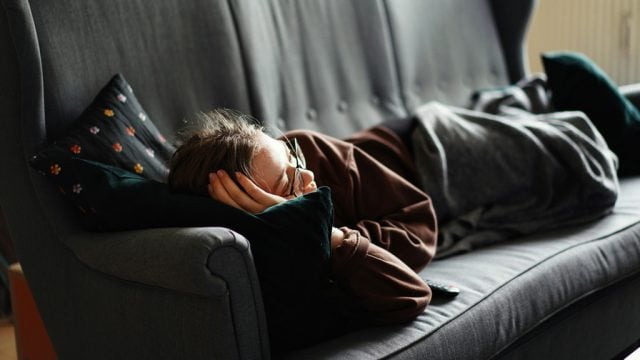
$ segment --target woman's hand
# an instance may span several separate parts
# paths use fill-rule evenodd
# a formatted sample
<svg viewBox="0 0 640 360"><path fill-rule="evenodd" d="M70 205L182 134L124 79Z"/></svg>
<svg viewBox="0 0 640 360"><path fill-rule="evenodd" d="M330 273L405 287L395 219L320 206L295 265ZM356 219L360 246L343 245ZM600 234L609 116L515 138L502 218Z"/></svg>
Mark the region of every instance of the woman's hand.
<svg viewBox="0 0 640 360"><path fill-rule="evenodd" d="M331 249L334 250L340 245L341 245L345 238L345 235L343 231L335 227L332 227L331 235L330 237Z"/></svg>
<svg viewBox="0 0 640 360"><path fill-rule="evenodd" d="M259 213L272 206L288 200L286 198L269 193L259 187L244 174L236 172L236 177L241 187L240 188L224 170L219 170L215 173L210 173L209 178L208 193L213 199L233 207L255 214Z"/></svg>

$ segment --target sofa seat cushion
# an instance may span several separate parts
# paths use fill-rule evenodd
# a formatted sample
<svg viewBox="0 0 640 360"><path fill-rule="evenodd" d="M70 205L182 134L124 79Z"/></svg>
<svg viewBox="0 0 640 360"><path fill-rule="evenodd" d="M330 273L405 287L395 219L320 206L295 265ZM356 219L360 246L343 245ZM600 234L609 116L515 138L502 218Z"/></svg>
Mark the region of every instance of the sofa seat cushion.
<svg viewBox="0 0 640 360"><path fill-rule="evenodd" d="M291 358L314 358L365 359L393 356L400 358L422 355L431 359L478 359L489 358L503 351L520 338L533 331L554 315L596 292L637 274L640 268L640 177L622 180L620 198L612 214L588 224L542 233L436 261L421 272L422 277L455 284L463 291L454 299L435 296L427 310L412 323L394 328L371 328L292 354Z"/></svg>

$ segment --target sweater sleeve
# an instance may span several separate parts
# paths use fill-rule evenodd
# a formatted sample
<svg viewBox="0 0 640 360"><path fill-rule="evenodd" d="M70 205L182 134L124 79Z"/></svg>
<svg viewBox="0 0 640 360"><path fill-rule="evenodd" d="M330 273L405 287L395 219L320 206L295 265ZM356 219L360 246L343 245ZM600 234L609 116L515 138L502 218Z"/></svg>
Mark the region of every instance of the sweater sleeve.
<svg viewBox="0 0 640 360"><path fill-rule="evenodd" d="M355 230L375 245L390 252L414 270L419 271L431 261L435 252L437 231L435 214L429 197L421 190L361 149L351 143L335 139L321 134L305 131L298 131L291 134L297 138L306 156L308 167L315 172L318 185L326 185L332 189L335 212L335 225ZM400 162L400 152L390 150L386 161ZM393 147L401 147L393 141L401 141L390 137L380 146Z"/></svg>
<svg viewBox="0 0 640 360"><path fill-rule="evenodd" d="M317 184L332 187L335 215L334 224L344 232L346 238L334 250L332 256L332 266L334 277L362 308L368 311L370 319L380 324L409 321L422 312L431 299L431 291L416 272L428 264L434 256L436 241L436 227L435 218L429 197L409 182L364 151L350 143L312 132L298 131L287 135L298 139L307 160L307 167L315 173Z"/></svg>
<svg viewBox="0 0 640 360"><path fill-rule="evenodd" d="M357 231L345 227L341 228L345 235L344 241L334 250L332 258L332 269L336 280L351 296L357 305L368 313L368 320L376 324L389 324L410 321L424 311L431 299L431 291L421 278L402 261L389 252L371 243Z"/></svg>
<svg viewBox="0 0 640 360"><path fill-rule="evenodd" d="M359 215L347 220L342 226L350 227L369 239L372 243L392 253L415 271L422 270L432 259L435 252L437 231L435 214L429 197L418 188L360 148L355 146L352 152L352 159L348 163L347 177L352 189L352 202L343 206L352 206L350 213ZM390 153L387 158L389 162L395 154Z"/></svg>

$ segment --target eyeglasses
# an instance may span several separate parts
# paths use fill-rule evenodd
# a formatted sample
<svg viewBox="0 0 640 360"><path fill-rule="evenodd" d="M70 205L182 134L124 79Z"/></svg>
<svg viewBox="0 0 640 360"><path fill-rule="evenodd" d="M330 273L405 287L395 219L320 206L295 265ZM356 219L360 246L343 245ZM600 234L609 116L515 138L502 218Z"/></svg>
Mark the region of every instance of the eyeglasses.
<svg viewBox="0 0 640 360"><path fill-rule="evenodd" d="M298 140L294 138L292 142L285 138L284 141L289 151L290 157L290 163L293 164L295 163L294 174L293 178L289 180L290 184L290 189L288 195L289 196L297 197L303 194L303 186L302 171L306 169L306 161L297 141Z"/></svg>

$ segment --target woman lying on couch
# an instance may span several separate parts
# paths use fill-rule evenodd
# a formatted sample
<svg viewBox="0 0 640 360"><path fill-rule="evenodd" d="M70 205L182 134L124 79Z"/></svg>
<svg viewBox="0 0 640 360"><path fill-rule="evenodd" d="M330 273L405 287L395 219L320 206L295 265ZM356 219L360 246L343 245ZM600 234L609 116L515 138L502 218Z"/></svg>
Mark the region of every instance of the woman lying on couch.
<svg viewBox="0 0 640 360"><path fill-rule="evenodd" d="M202 116L201 127L175 152L170 165L169 185L175 191L209 195L216 200L251 213L259 213L269 207L315 190L320 186L330 186L335 211L334 226L331 232L331 268L334 279L351 295L358 307L364 309L372 323L386 324L410 321L424 311L431 298L431 290L416 273L427 265L433 257L436 245L436 221L429 197L397 173L382 164L355 143L387 153L401 169L406 164L406 171L410 171L410 157L401 140L390 131L381 127L360 133L345 141L309 131L291 132L277 140L264 133L262 127L245 115L230 110L216 110Z"/></svg>
<svg viewBox="0 0 640 360"><path fill-rule="evenodd" d="M607 214L615 203L617 196L616 158L592 123L581 113L571 112L509 118L432 103L417 108L412 117L367 129L343 141L312 131L292 131L277 139L268 136L256 122L241 114L221 109L204 115L203 125L175 152L170 165L169 185L175 191L209 195L215 200L254 214L295 197L314 191L320 186L330 186L335 211L334 226L331 232L331 274L373 322L383 324L409 321L422 312L432 297L430 289L417 274L434 258L437 243L439 253L448 255L534 232L588 221Z"/></svg>

